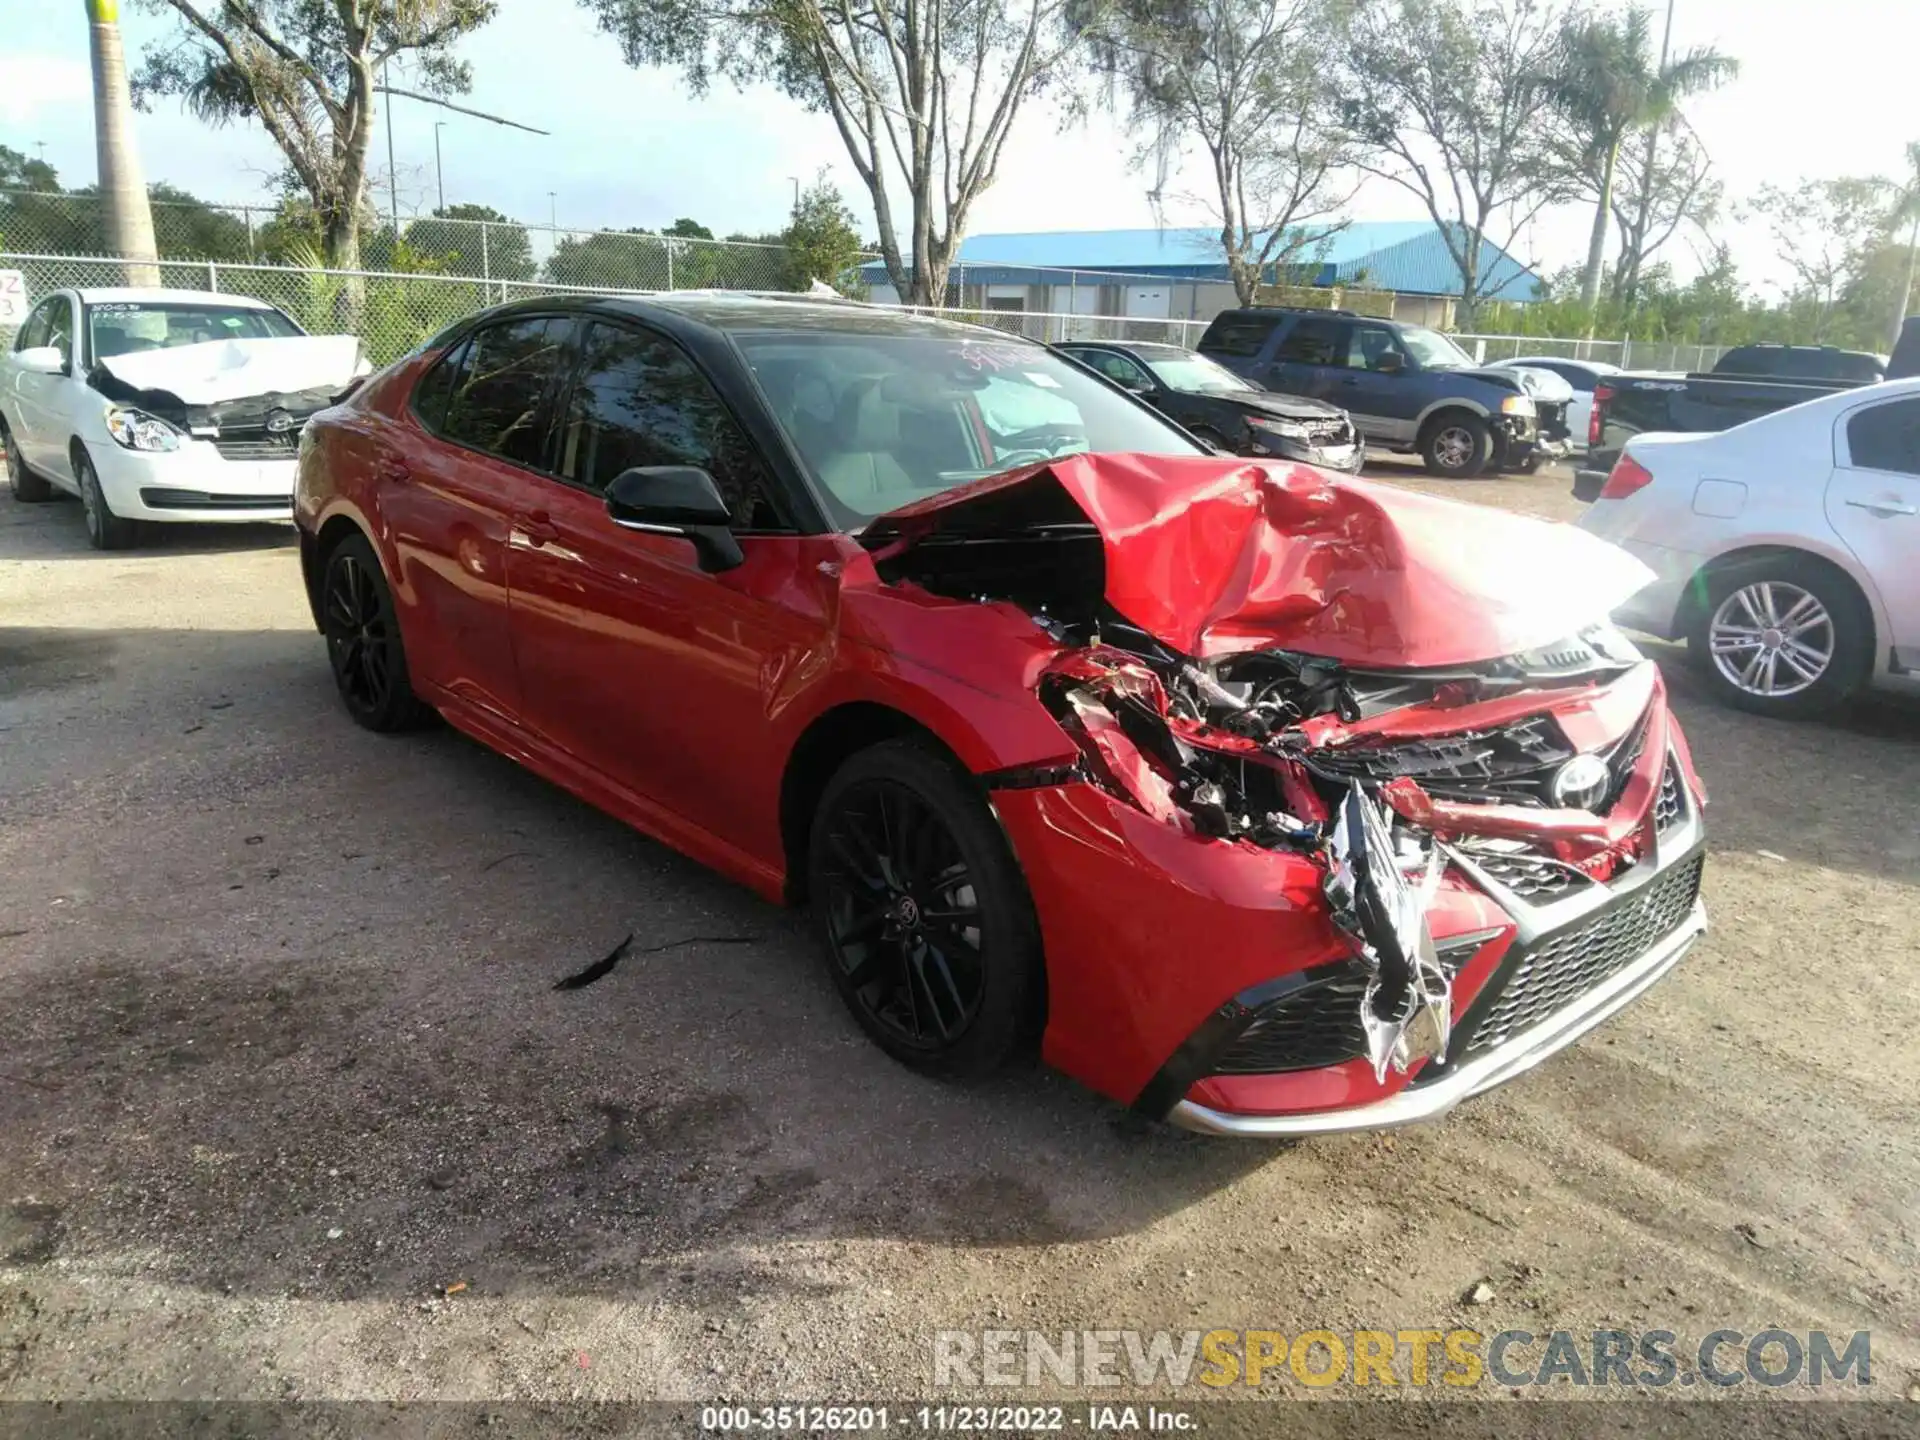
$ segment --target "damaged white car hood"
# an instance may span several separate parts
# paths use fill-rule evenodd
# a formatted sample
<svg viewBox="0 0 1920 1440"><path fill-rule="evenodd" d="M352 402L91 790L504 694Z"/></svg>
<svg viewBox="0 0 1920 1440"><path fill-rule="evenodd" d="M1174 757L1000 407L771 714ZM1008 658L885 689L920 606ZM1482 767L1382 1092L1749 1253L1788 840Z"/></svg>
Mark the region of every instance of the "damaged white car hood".
<svg viewBox="0 0 1920 1440"><path fill-rule="evenodd" d="M228 339L100 358L96 366L120 382L136 389L167 392L188 405L208 405L261 395L288 394L325 388L344 389L362 363L360 340L352 336L298 336L278 338Z"/></svg>

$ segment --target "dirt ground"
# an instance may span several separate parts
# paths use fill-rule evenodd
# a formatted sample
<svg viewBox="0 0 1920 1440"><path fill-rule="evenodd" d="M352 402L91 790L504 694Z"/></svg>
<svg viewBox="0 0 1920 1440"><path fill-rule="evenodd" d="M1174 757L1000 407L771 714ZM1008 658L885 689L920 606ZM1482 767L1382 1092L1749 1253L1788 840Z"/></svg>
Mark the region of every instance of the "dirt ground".
<svg viewBox="0 0 1920 1440"><path fill-rule="evenodd" d="M339 708L300 594L290 530L179 529L125 556L88 551L78 505L0 506L0 1398L926 1398L935 1329L1448 1327L1872 1330L1877 1393L1920 1385L1920 945L1920 710L1870 702L1844 723L1779 726L1718 709L1660 652L1711 796L1710 936L1646 999L1528 1077L1430 1127L1281 1147L1146 1129L1059 1076L1035 1071L971 1090L916 1079L863 1040L824 980L801 925L448 730L389 740L357 731ZM1419 485L1561 518L1573 512L1565 473L1451 486ZM631 930L639 952L588 989L552 989Z"/></svg>

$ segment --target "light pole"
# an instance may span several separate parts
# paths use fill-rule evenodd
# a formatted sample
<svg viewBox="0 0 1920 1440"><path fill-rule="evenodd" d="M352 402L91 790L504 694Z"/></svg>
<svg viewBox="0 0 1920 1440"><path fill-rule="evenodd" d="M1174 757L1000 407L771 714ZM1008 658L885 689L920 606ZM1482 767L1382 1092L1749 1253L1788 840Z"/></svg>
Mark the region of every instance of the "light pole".
<svg viewBox="0 0 1920 1440"><path fill-rule="evenodd" d="M548 191L550 203L550 229L557 235L557 191Z"/></svg>
<svg viewBox="0 0 1920 1440"><path fill-rule="evenodd" d="M448 122L441 121L434 124L434 131L436 166L436 181L439 211L443 214L446 208L442 160L441 139L440 132Z"/></svg>
<svg viewBox="0 0 1920 1440"><path fill-rule="evenodd" d="M388 63L383 60L381 70L381 83L383 90L388 90L388 100L385 106L385 123L389 161L389 180L390 222L395 242L399 237L397 210L397 169L395 159L391 96L388 84Z"/></svg>
<svg viewBox="0 0 1920 1440"><path fill-rule="evenodd" d="M800 206L800 192L801 182L798 177L788 177L793 185L793 211L797 213Z"/></svg>

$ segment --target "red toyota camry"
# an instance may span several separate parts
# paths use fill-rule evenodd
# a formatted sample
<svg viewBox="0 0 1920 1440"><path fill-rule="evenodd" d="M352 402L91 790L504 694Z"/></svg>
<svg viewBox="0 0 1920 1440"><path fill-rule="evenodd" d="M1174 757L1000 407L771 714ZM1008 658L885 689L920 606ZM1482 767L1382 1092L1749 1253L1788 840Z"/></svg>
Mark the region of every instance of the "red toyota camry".
<svg viewBox="0 0 1920 1440"><path fill-rule="evenodd" d="M1654 668L1604 618L1648 577L1636 561L1578 531L1286 465L1222 458L1098 375L1033 343L966 326L833 301L693 296L529 300L472 317L313 419L302 436L296 509L305 582L347 712L366 728L399 731L432 712L590 802L779 901L811 904L828 970L858 1023L898 1060L940 1074L977 1075L1030 1052L1140 1112L1208 1132L1294 1136L1426 1119L1524 1071L1630 1002L1674 966L1700 933L1704 794Z"/></svg>

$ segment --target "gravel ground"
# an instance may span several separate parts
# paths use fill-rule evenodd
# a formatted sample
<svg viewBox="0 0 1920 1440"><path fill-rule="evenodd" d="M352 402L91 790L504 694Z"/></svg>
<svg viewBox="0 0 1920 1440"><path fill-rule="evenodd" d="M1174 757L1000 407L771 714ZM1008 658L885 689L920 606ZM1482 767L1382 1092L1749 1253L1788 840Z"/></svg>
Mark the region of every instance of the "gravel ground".
<svg viewBox="0 0 1920 1440"><path fill-rule="evenodd" d="M1920 1058L1914 886L1920 879L1920 728L1914 709L1869 703L1843 724L1777 726L1715 708L1661 655L1712 794L1711 936L1644 1001L1523 1080L1426 1128L1279 1148L1147 1129L1060 1077L1039 1071L964 1090L913 1077L864 1042L822 978L800 924L447 730L389 740L358 732L336 706L285 528L169 531L149 549L108 557L87 550L77 504L0 504L0 1398L846 1398L929 1395L936 1328L1626 1328L1873 1331L1876 1394L1920 1385ZM1571 512L1565 474L1451 485L1397 479L1552 516ZM552 988L632 930L638 952L589 989Z"/></svg>

